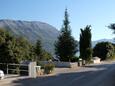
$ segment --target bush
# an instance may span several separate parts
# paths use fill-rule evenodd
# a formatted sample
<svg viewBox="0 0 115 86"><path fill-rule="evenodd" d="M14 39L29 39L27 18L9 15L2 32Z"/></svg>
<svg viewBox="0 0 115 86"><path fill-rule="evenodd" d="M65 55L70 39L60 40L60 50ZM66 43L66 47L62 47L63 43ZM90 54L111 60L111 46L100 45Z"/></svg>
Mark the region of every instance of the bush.
<svg viewBox="0 0 115 86"><path fill-rule="evenodd" d="M71 58L71 62L78 62L79 58L80 57L75 56Z"/></svg>
<svg viewBox="0 0 115 86"><path fill-rule="evenodd" d="M96 45L93 50L93 56L97 56L98 57L102 59L100 60L106 60L113 59L114 58L114 54L115 50L113 44L109 42L101 42L97 44Z"/></svg>
<svg viewBox="0 0 115 86"><path fill-rule="evenodd" d="M47 64L45 64L44 67L44 72L45 74L49 74L53 71L55 66L53 65L55 64L49 63Z"/></svg>
<svg viewBox="0 0 115 86"><path fill-rule="evenodd" d="M44 64L39 61L37 61L37 65L42 67L40 68L43 69L44 69Z"/></svg>

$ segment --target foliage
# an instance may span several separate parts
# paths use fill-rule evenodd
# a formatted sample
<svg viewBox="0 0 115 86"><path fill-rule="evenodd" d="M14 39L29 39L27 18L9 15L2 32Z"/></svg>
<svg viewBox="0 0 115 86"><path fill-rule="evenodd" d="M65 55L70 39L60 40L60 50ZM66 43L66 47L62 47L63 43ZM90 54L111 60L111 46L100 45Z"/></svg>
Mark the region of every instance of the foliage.
<svg viewBox="0 0 115 86"><path fill-rule="evenodd" d="M41 61L37 61L37 65L41 66L41 69L44 69L44 65L45 64L41 63Z"/></svg>
<svg viewBox="0 0 115 86"><path fill-rule="evenodd" d="M12 50L13 43L15 39L13 39L13 37L7 32L1 29L0 30L0 62L5 63L12 63L14 60L14 62L18 62L18 59L16 59L13 57L12 56L13 53Z"/></svg>
<svg viewBox="0 0 115 86"><path fill-rule="evenodd" d="M52 55L44 50L42 52L42 56L41 60L43 61L47 61L52 59Z"/></svg>
<svg viewBox="0 0 115 86"><path fill-rule="evenodd" d="M55 65L51 63L47 63L49 64L45 64L44 67L44 72L47 74L51 73L54 69Z"/></svg>
<svg viewBox="0 0 115 86"><path fill-rule="evenodd" d="M112 30L113 30L114 35L115 33L115 23L111 24L107 27Z"/></svg>
<svg viewBox="0 0 115 86"><path fill-rule="evenodd" d="M41 41L39 40L38 39L34 48L34 51L36 55L36 61L39 60L43 59L42 58L41 56L42 54L42 50Z"/></svg>
<svg viewBox="0 0 115 86"><path fill-rule="evenodd" d="M0 62L3 63L18 63L23 60L32 60L32 58L33 58L31 54L32 54L31 49L32 46L28 43L28 41L22 38L18 38L14 37L8 32L4 30L0 29Z"/></svg>
<svg viewBox="0 0 115 86"><path fill-rule="evenodd" d="M71 34L71 30L70 29L68 16L67 9L65 11L65 18L63 22L63 26L62 27L61 32L56 43L55 44L55 54L60 57L60 60L63 61L71 61L71 58L76 54L77 50L77 41L75 41Z"/></svg>
<svg viewBox="0 0 115 86"><path fill-rule="evenodd" d="M86 59L87 57L86 61L88 62L91 62L93 52L92 48L87 48L86 51Z"/></svg>
<svg viewBox="0 0 115 86"><path fill-rule="evenodd" d="M91 42L91 31L90 27L92 26L88 25L83 29L85 30L81 29L80 40L79 44L80 46L79 45L80 53L80 58L84 59L82 60L90 61L92 56Z"/></svg>
<svg viewBox="0 0 115 86"><path fill-rule="evenodd" d="M79 58L80 57L75 56L71 58L71 62L78 62Z"/></svg>
<svg viewBox="0 0 115 86"><path fill-rule="evenodd" d="M18 55L14 55L17 56L17 57L22 59L19 61L23 60L32 60L34 57L34 52L32 50L33 47L32 46L26 39L22 38L17 38L16 40L16 44L18 44L14 47L16 47L16 51Z"/></svg>
<svg viewBox="0 0 115 86"><path fill-rule="evenodd" d="M115 53L114 49L114 45L113 47L112 43L106 42L101 42L97 44L96 45L93 50L93 56L97 56L101 58L101 60L105 60L110 59L114 57L114 51Z"/></svg>
<svg viewBox="0 0 115 86"><path fill-rule="evenodd" d="M113 30L114 35L115 33L115 23L113 23L109 25L108 28L112 30ZM111 55L111 59L115 59L115 44L113 44L114 48L114 55L112 57Z"/></svg>
<svg viewBox="0 0 115 86"><path fill-rule="evenodd" d="M52 59L52 55L44 50L42 48L40 40L39 39L36 43L36 46L34 47L34 51L36 55L36 59L35 57L36 61L40 60L41 61L47 61L51 59Z"/></svg>

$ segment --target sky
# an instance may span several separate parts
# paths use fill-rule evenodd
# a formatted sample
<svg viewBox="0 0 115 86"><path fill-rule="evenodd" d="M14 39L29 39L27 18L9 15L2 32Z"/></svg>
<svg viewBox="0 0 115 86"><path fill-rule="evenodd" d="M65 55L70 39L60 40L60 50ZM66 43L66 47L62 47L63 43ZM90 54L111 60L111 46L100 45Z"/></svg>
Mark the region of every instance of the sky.
<svg viewBox="0 0 115 86"><path fill-rule="evenodd" d="M107 28L108 25L112 23L115 23L115 0L0 0L0 19L12 19L17 20L36 21L40 21L45 22L55 27L59 30L61 29L63 23L64 15L65 8L69 9L68 10L70 24L72 32L72 34L76 40L79 40L80 30L80 29L85 27L87 25L91 25L92 38L93 42L94 40L105 39L111 39L115 36L110 29Z"/></svg>

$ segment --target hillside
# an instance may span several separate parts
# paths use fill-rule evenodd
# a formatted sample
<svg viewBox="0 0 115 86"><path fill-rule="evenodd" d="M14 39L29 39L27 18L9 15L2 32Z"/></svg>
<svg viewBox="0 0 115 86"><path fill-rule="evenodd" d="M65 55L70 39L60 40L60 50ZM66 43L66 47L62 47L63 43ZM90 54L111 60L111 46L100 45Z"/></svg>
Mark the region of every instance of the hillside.
<svg viewBox="0 0 115 86"><path fill-rule="evenodd" d="M54 27L46 23L37 21L26 21L14 20L10 20L2 19L4 20L0 20L0 28L2 28L6 29L12 33L16 36L20 36L24 37L30 41L30 42L35 44L36 40L41 40L43 48L47 51L51 53L54 53L54 42L56 41L58 34L59 36L59 31Z"/></svg>

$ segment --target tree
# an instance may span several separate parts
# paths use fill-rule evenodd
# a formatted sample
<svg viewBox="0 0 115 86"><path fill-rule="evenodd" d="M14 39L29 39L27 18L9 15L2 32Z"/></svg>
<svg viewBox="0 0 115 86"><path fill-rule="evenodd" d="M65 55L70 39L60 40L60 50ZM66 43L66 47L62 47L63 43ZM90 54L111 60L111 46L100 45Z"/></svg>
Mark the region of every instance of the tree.
<svg viewBox="0 0 115 86"><path fill-rule="evenodd" d="M80 56L83 60L90 61L92 56L91 42L91 31L90 27L92 26L88 25L83 29L85 30L81 29L80 39L79 43L80 47L79 45L80 52Z"/></svg>
<svg viewBox="0 0 115 86"><path fill-rule="evenodd" d="M16 38L15 42L16 41L15 43L14 50L13 49L15 56L16 57L22 59L19 61L24 60L33 60L34 58L34 51L31 49L33 48L31 44L24 38L22 37L18 37L20 38ZM15 53L16 52L18 53Z"/></svg>
<svg viewBox="0 0 115 86"><path fill-rule="evenodd" d="M105 60L110 59L114 56L114 47L112 43L106 42L101 42L97 44L96 45L93 50L93 56L97 56L101 58L101 60Z"/></svg>
<svg viewBox="0 0 115 86"><path fill-rule="evenodd" d="M43 61L47 61L52 59L52 55L46 51L44 49L42 52L42 56L41 60Z"/></svg>
<svg viewBox="0 0 115 86"><path fill-rule="evenodd" d="M115 24L113 24L115 23L111 24L107 27L110 29L112 29L114 34L115 34Z"/></svg>
<svg viewBox="0 0 115 86"><path fill-rule="evenodd" d="M46 61L52 59L52 55L51 54L47 52L43 49L42 48L40 40L37 40L36 44L34 48L34 53L35 51L36 56L35 60L38 61Z"/></svg>
<svg viewBox="0 0 115 86"><path fill-rule="evenodd" d="M41 56L43 51L42 49L41 42L40 40L37 40L34 50L35 50L35 53L37 57L36 56L36 61L39 60L43 59L42 58Z"/></svg>
<svg viewBox="0 0 115 86"><path fill-rule="evenodd" d="M25 60L32 60L33 58L32 52L33 53L31 50L31 46L32 47L30 43L29 45L29 42L23 38L17 38L13 36L8 32L4 30L0 29L0 62L3 63L7 63L5 64L12 63L20 63L20 61Z"/></svg>
<svg viewBox="0 0 115 86"><path fill-rule="evenodd" d="M60 60L63 61L71 61L71 58L76 54L77 50L77 41L73 38L71 34L71 30L69 24L68 13L66 8L65 13L65 19L64 19L62 28L60 32L61 32L56 43L55 44L55 53L59 58L60 56Z"/></svg>
<svg viewBox="0 0 115 86"><path fill-rule="evenodd" d="M11 46L13 46L13 43L14 39L7 31L0 29L0 62L5 63L12 63L14 60L14 63L18 61L13 57L12 56L13 52L12 51Z"/></svg>

